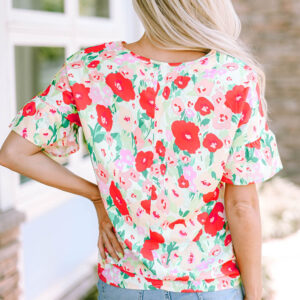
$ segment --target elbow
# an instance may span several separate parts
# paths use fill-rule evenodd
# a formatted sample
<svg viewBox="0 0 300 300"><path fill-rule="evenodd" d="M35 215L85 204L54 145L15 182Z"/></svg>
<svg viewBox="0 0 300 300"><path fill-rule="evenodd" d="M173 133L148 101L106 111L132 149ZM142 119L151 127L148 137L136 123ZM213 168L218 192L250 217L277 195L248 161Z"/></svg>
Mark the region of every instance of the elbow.
<svg viewBox="0 0 300 300"><path fill-rule="evenodd" d="M234 215L238 216L242 218L246 218L244 217L247 216L253 215L259 213L259 209L258 198L256 198L252 200L254 201L239 201L232 205L230 209Z"/></svg>
<svg viewBox="0 0 300 300"><path fill-rule="evenodd" d="M0 150L0 165L5 167L9 167L9 166L13 160L14 154L9 150L2 147Z"/></svg>

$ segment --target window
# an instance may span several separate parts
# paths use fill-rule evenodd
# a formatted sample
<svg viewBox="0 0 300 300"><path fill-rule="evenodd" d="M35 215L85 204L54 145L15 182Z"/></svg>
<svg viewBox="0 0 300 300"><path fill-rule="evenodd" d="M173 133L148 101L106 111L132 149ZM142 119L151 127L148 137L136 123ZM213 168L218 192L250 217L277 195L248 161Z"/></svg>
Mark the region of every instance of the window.
<svg viewBox="0 0 300 300"><path fill-rule="evenodd" d="M99 17L108 18L110 17L109 6L109 0L80 0L80 15L83 16L88 16Z"/></svg>
<svg viewBox="0 0 300 300"><path fill-rule="evenodd" d="M64 0L17 0L13 0L13 8L17 8L35 10L45 11L56 12L64 12Z"/></svg>
<svg viewBox="0 0 300 300"><path fill-rule="evenodd" d="M17 110L21 109L22 106L34 96L45 89L49 84L54 76L63 64L65 57L65 49L61 47L42 47L20 46L15 46L15 65ZM20 175L20 184L24 183L30 180L29 178L22 175ZM67 158L54 158L58 161L65 164L67 163Z"/></svg>

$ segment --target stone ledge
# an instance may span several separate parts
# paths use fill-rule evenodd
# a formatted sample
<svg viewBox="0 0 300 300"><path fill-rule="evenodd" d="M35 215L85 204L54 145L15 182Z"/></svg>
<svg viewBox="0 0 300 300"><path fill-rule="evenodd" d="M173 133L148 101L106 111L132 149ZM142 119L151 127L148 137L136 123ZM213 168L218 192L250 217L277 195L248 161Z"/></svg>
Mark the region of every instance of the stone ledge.
<svg viewBox="0 0 300 300"><path fill-rule="evenodd" d="M0 211L0 235L1 235L6 232L11 230L20 225L20 223L24 222L26 218L26 216L24 213L17 210L13 208L10 209L5 211Z"/></svg>

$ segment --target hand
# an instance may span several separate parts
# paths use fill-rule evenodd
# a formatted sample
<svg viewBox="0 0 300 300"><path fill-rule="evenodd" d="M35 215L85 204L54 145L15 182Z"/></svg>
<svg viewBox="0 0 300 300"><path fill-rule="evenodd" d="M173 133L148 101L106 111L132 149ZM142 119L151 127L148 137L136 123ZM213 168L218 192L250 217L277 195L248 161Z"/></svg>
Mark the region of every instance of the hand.
<svg viewBox="0 0 300 300"><path fill-rule="evenodd" d="M113 225L107 213L100 195L99 199L94 199L93 202L97 212L98 217L99 229L98 246L102 259L106 259L105 247L112 258L119 261L120 257L124 256L124 250L122 246L119 242L115 234ZM119 252L119 256L118 257L117 252Z"/></svg>
<svg viewBox="0 0 300 300"><path fill-rule="evenodd" d="M261 300L261 297L249 297L245 296L243 300Z"/></svg>

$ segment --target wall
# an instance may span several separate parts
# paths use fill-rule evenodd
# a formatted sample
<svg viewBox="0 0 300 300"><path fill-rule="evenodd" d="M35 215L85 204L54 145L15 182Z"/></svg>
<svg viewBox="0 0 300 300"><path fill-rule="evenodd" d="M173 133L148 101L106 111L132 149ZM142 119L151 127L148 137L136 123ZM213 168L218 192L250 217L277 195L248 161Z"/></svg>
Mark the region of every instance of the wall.
<svg viewBox="0 0 300 300"><path fill-rule="evenodd" d="M241 38L245 41L251 44L254 53L258 59L265 67L267 79L266 86L266 98L269 104L269 108L271 121L268 123L276 134L284 168L281 172L281 176L286 176L294 182L300 185L300 174L299 167L300 157L298 153L300 146L299 132L300 128L300 69L299 65L300 61L300 20L299 16L300 10L300 2L297 0L267 0L263 1L257 0L248 1L244 0L236 0L234 4L242 22L242 29Z"/></svg>

